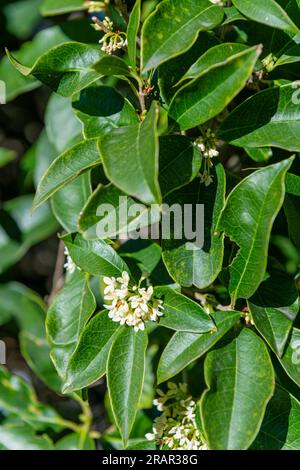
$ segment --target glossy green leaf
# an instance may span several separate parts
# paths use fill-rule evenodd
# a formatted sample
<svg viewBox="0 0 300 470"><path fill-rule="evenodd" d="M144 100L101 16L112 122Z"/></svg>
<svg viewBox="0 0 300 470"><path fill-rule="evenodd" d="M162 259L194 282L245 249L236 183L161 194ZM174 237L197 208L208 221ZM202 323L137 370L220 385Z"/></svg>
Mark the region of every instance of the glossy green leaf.
<svg viewBox="0 0 300 470"><path fill-rule="evenodd" d="M81 389L90 385L96 381L106 373L106 364L109 351L113 341L117 336L120 330L120 325L112 321L108 316L107 311L100 312L91 319L83 331L82 335L75 351L68 365L67 374L64 392L68 392Z"/></svg>
<svg viewBox="0 0 300 470"><path fill-rule="evenodd" d="M72 108L71 103L69 99L53 93L48 102L45 117L45 129L49 140L52 145L56 149L56 153L52 157L51 161L61 153L82 140L80 123L74 114Z"/></svg>
<svg viewBox="0 0 300 470"><path fill-rule="evenodd" d="M276 385L275 391L274 395L268 404L263 422L259 434L251 446L251 450L260 450L267 449L271 451L274 450L300 450L300 404L295 398L280 386Z"/></svg>
<svg viewBox="0 0 300 470"><path fill-rule="evenodd" d="M54 299L48 311L46 324L48 338L52 348L51 356L60 376L64 377L67 369L70 358L75 349L86 323L95 310L96 306L95 300L89 286L89 277L81 271L76 271L72 276L70 280L58 293ZM60 351L58 352L59 364L56 360L55 350L57 347Z"/></svg>
<svg viewBox="0 0 300 470"><path fill-rule="evenodd" d="M132 198L128 196L113 185L103 186L100 185L93 193L87 202L82 211L78 222L80 231L86 239L113 238L118 235L124 237L131 232L147 226L151 223L158 223L160 220L160 214L159 210L150 209L146 206L137 202Z"/></svg>
<svg viewBox="0 0 300 470"><path fill-rule="evenodd" d="M98 73L103 76L131 76L131 71L129 67L123 59L117 56L110 55L106 55L93 65L93 69Z"/></svg>
<svg viewBox="0 0 300 470"><path fill-rule="evenodd" d="M245 147L261 147L272 146L294 151L300 151L300 139L298 138L300 126L300 111L297 88L292 84L288 84L283 86L271 88L260 92L249 98L234 110L225 120L221 126L219 134L220 138L235 145Z"/></svg>
<svg viewBox="0 0 300 470"><path fill-rule="evenodd" d="M169 110L170 116L177 121L182 130L190 129L206 122L221 112L244 87L248 78L250 77L256 62L261 52L261 46L255 46L232 56L226 61L218 63L199 77L188 83L178 90L171 102Z"/></svg>
<svg viewBox="0 0 300 470"><path fill-rule="evenodd" d="M263 281L254 295L248 303L252 318L256 327L278 356L282 356L291 328L299 310L299 295L294 280L283 272L277 271L271 273L269 277Z"/></svg>
<svg viewBox="0 0 300 470"><path fill-rule="evenodd" d="M39 183L34 200L34 207L37 207L44 202L58 190L73 180L84 172L102 163L99 154L98 143L96 139L91 139L77 144L57 157L50 166Z"/></svg>
<svg viewBox="0 0 300 470"><path fill-rule="evenodd" d="M151 204L160 203L161 197L158 181L158 140L157 131L158 107L154 101L151 108L140 125L114 129L99 142L100 151L106 175L116 186L130 195L139 199L146 204ZM126 162L126 174L124 171L124 162Z"/></svg>
<svg viewBox="0 0 300 470"><path fill-rule="evenodd" d="M137 39L141 16L141 0L137 0L132 10L130 15L127 29L128 55L130 63L134 70L136 69L137 53Z"/></svg>
<svg viewBox="0 0 300 470"><path fill-rule="evenodd" d="M18 51L13 51L13 56L20 62L30 67L39 57L50 49L64 42L70 40L57 25L38 32L32 40L23 44ZM35 89L41 84L35 77L26 77L20 74L18 70L13 66L7 57L2 57L0 64L0 80L4 81L6 85L6 100L7 102L13 99L20 94Z"/></svg>
<svg viewBox="0 0 300 470"><path fill-rule="evenodd" d="M183 332L176 332L171 339L165 348L160 359L157 372L157 377L158 383L166 381L176 375L191 363L205 354L210 349L231 329L236 325L240 317L240 313L225 311L227 312L216 312L212 317L217 327L217 331L213 333L195 334Z"/></svg>
<svg viewBox="0 0 300 470"><path fill-rule="evenodd" d="M142 32L142 66L145 71L156 67L167 60L184 52L190 48L196 40L199 31L214 29L223 20L223 10L218 6L214 5L207 0L199 0L195 2L192 0L164 0L149 17L144 24Z"/></svg>
<svg viewBox="0 0 300 470"><path fill-rule="evenodd" d="M70 255L73 260L82 270L95 276L102 276L117 277L121 275L123 271L129 272L128 267L113 248L102 240L91 241L83 239L80 234L68 234L62 237L63 242L66 244Z"/></svg>
<svg viewBox="0 0 300 470"><path fill-rule="evenodd" d="M159 175L159 181L162 194L165 198L171 192L184 186L193 180L198 175L202 161L202 157L200 152L193 144L189 138L181 135L160 136L159 143L159 166L160 170Z"/></svg>
<svg viewBox="0 0 300 470"><path fill-rule="evenodd" d="M59 15L67 13L71 13L75 11L83 10L87 7L84 6L84 1L80 0L43 0L41 8L41 14L44 16L50 16Z"/></svg>
<svg viewBox="0 0 300 470"><path fill-rule="evenodd" d="M76 115L82 124L84 137L87 139L91 138L100 137L110 134L111 131L116 128L138 124L138 116L131 103L113 88L106 86L92 86L81 91L79 96L75 97L73 103L73 108Z"/></svg>
<svg viewBox="0 0 300 470"><path fill-rule="evenodd" d="M51 208L56 218L62 227L69 232L74 232L78 230L78 220L81 212L85 204L91 193L91 184L89 171L81 175L69 183L54 194L51 200Z"/></svg>
<svg viewBox="0 0 300 470"><path fill-rule="evenodd" d="M211 48L202 55L189 69L184 75L180 82L187 79L194 79L207 72L213 68L217 66L226 65L229 59L237 54L243 52L247 49L247 45L236 43L223 43Z"/></svg>
<svg viewBox="0 0 300 470"><path fill-rule="evenodd" d="M148 340L146 331L140 331L136 333L132 327L123 327L121 332L114 341L108 356L107 367L107 380L112 409L117 425L122 437L125 447L129 438L134 422L142 392L145 370L145 354Z"/></svg>
<svg viewBox="0 0 300 470"><path fill-rule="evenodd" d="M212 171L213 181L208 187L201 183L199 178L195 179L191 184L179 191L173 193L168 197L166 201L171 207L173 203L179 204L184 208L183 204L192 204L193 218L194 222L198 217L198 226L199 230L202 228L201 221L196 213L197 204L204 204L204 245L200 248L193 242L181 237L175 240L176 226L172 227L171 240L164 239L162 244L163 252L163 259L170 275L176 282L182 286L189 287L194 285L200 288L205 288L214 281L221 270L223 258L223 239L216 236L215 233L218 220L225 201L225 173L222 165L218 163Z"/></svg>
<svg viewBox="0 0 300 470"><path fill-rule="evenodd" d="M295 175L291 173L287 173L286 176L286 192L292 195L296 196L300 196L300 176Z"/></svg>
<svg viewBox="0 0 300 470"><path fill-rule="evenodd" d="M259 431L264 415L267 404L272 396L274 388L274 373L271 361L266 347L261 339L249 329L243 329L237 337L229 344L208 354L205 360L205 380L208 387L201 399L201 417L209 448L213 450L240 450L247 449L252 443Z"/></svg>
<svg viewBox="0 0 300 470"><path fill-rule="evenodd" d="M177 331L183 331L193 333L200 333L213 332L216 328L214 323L209 315L205 312L201 306L192 300L171 288L166 286L159 286L154 289L154 297L163 300L163 316L160 317L159 322L160 325Z"/></svg>
<svg viewBox="0 0 300 470"><path fill-rule="evenodd" d="M229 289L233 306L238 298L248 298L252 296L263 279L266 270L269 239L273 223L283 203L285 192L285 175L292 163L292 159L288 159L281 162L256 171L239 183L229 195L224 209L218 224L218 231L224 231L227 236L238 245L240 249L229 267L230 278Z"/></svg>
<svg viewBox="0 0 300 470"><path fill-rule="evenodd" d="M232 23L236 21L242 21L247 19L234 7L232 6L230 7L226 7L224 8L225 18L222 24L222 26Z"/></svg>
<svg viewBox="0 0 300 470"><path fill-rule="evenodd" d="M245 150L252 160L259 163L268 161L273 155L272 149L267 147L265 148L252 148L246 147Z"/></svg>
<svg viewBox="0 0 300 470"><path fill-rule="evenodd" d="M53 48L38 58L32 67L24 66L7 51L7 54L12 64L25 76L31 75L62 96L70 96L84 88L95 81L99 78L98 74L91 68L104 54L99 47L73 41L64 43Z"/></svg>
<svg viewBox="0 0 300 470"><path fill-rule="evenodd" d="M172 59L160 65L158 69L160 90L163 98L166 103L169 104L172 98L178 89L176 85L182 78L187 71L198 59L203 54L210 48L219 44L219 41L213 32L200 32L196 41L188 51L183 54Z"/></svg>
<svg viewBox="0 0 300 470"><path fill-rule="evenodd" d="M289 17L282 7L274 0L263 0L258 4L250 0L233 0L232 2L235 7L244 15L249 18L257 22L265 24L271 27L277 28L296 35L300 34L300 30Z"/></svg>

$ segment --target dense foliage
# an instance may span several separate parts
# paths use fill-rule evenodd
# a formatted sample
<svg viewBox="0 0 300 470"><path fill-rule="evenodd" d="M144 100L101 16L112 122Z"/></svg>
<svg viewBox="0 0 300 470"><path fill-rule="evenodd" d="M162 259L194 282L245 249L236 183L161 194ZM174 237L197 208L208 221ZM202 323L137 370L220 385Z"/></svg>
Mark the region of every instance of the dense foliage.
<svg viewBox="0 0 300 470"><path fill-rule="evenodd" d="M27 380L3 367L0 371L0 448L65 449L122 448L149 449L300 449L300 325L297 315L299 309L300 223L300 0L154 0L142 1L26 0L5 5L6 30L22 42L18 50L7 50L0 63L0 79L5 83L8 102L43 85L51 91L45 113L45 128L25 157L29 181L17 198L4 201L1 210L0 245L0 325L12 323L18 328L21 353L35 375L58 395L77 401L83 412L70 420L48 403L42 403ZM40 294L13 280L11 269L35 245L57 231L59 240L52 289L45 301ZM196 217L199 204L204 208L203 244L193 244L185 231L179 238L177 220L171 219L167 237L162 229L164 212L173 204ZM106 430L97 426L91 392L106 383L108 389L95 406L105 409ZM10 165L14 155L4 147L0 152L0 166ZM124 237L128 232L146 235L150 221L157 229L153 237ZM130 216L124 221L121 216L125 200Z"/></svg>

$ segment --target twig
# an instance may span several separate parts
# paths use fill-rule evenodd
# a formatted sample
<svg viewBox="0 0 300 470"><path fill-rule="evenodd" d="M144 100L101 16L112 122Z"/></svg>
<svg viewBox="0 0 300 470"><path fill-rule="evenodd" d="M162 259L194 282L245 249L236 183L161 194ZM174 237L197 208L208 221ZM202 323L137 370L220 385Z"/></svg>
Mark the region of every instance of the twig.
<svg viewBox="0 0 300 470"><path fill-rule="evenodd" d="M52 282L52 289L49 295L48 300L48 304L50 304L53 298L56 293L63 285L64 275L63 277L65 260L64 247L64 243L60 240L58 248L56 261Z"/></svg>
<svg viewBox="0 0 300 470"><path fill-rule="evenodd" d="M140 107L141 107L141 111L144 112L146 109L145 98L145 94L143 90L143 88L141 85L139 88L139 94L138 92Z"/></svg>

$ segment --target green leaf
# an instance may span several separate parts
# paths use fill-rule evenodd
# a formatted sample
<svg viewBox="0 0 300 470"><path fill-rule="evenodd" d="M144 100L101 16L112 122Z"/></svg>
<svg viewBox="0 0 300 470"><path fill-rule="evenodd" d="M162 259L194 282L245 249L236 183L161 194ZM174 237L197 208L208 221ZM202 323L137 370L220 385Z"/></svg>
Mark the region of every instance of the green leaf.
<svg viewBox="0 0 300 470"><path fill-rule="evenodd" d="M159 181L162 194L164 197L173 191L184 186L193 180L199 173L202 161L201 154L189 138L181 135L170 135L160 137L159 142L159 166L160 170L159 175Z"/></svg>
<svg viewBox="0 0 300 470"><path fill-rule="evenodd" d="M274 69L281 66L298 62L300 61L300 48L299 44L294 45L290 47L287 47L282 53L277 61L275 62Z"/></svg>
<svg viewBox="0 0 300 470"><path fill-rule="evenodd" d="M178 88L176 85L187 71L198 58L210 48L220 43L213 32L200 32L196 41L188 51L181 55L169 60L161 65L158 70L159 78L159 85L162 96L168 105Z"/></svg>
<svg viewBox="0 0 300 470"><path fill-rule="evenodd" d="M24 195L7 201L3 204L3 208L0 212L0 272L3 272L18 261L24 256L31 246L49 237L56 230L58 226L47 204L38 210L33 214L31 214L33 199L33 195Z"/></svg>
<svg viewBox="0 0 300 470"><path fill-rule="evenodd" d="M300 196L300 177L296 175L289 173L287 173L286 176L286 192L292 195L299 196Z"/></svg>
<svg viewBox="0 0 300 470"><path fill-rule="evenodd" d="M56 153L52 155L51 161L60 153L61 153L82 140L80 123L73 112L70 100L54 93L53 92L48 102L45 117L45 129L49 140L52 145L56 149Z"/></svg>
<svg viewBox="0 0 300 470"><path fill-rule="evenodd" d="M54 160L42 178L38 186L35 197L33 207L36 208L44 202L58 190L76 178L84 172L100 164L101 164L97 139L89 139L91 140L83 141L60 155Z"/></svg>
<svg viewBox="0 0 300 470"><path fill-rule="evenodd" d="M37 187L39 182L43 175L57 155L57 152L55 147L50 141L47 134L45 128L39 136L35 144L35 162L33 178L35 187Z"/></svg>
<svg viewBox="0 0 300 470"><path fill-rule="evenodd" d="M78 220L84 205L91 193L91 184L89 171L81 175L56 192L52 197L51 202L51 208L57 220L66 231L70 232L74 232L78 230Z"/></svg>
<svg viewBox="0 0 300 470"><path fill-rule="evenodd" d="M178 90L170 104L169 113L172 118L177 121L182 130L190 129L206 122L221 112L244 87L250 75L261 52L261 46L255 46L232 56L226 61L218 63L210 68L199 77L188 83Z"/></svg>
<svg viewBox="0 0 300 470"><path fill-rule="evenodd" d="M292 84L288 84L283 86L271 88L260 92L249 98L239 106L225 119L220 128L219 137L232 144L243 147L263 147L270 146L277 147L292 151L300 151L300 140L299 136L300 122L300 111L299 102L297 96L297 88Z"/></svg>
<svg viewBox="0 0 300 470"><path fill-rule="evenodd" d="M50 16L59 15L67 13L71 13L75 11L78 11L86 9L86 7L83 0L43 0L41 8L41 14L44 16Z"/></svg>
<svg viewBox="0 0 300 470"><path fill-rule="evenodd" d="M93 439L89 436L86 436L83 443L82 441L82 437L80 433L70 433L57 441L55 444L55 449L58 450L95 450L95 443Z"/></svg>
<svg viewBox="0 0 300 470"><path fill-rule="evenodd" d="M100 151L102 158L105 172L107 176L115 185L125 192L147 204L151 204L160 203L161 197L158 181L158 142L157 129L158 109L157 105L154 101L151 108L140 125L114 129L99 142ZM124 171L124 162L126 162L126 174Z"/></svg>
<svg viewBox="0 0 300 470"><path fill-rule="evenodd" d="M216 312L212 317L218 330L214 333L195 334L183 332L176 332L171 339L165 348L160 359L157 372L157 377L158 383L164 382L176 375L184 369L191 363L205 354L210 349L235 325L236 325L240 317L240 313L225 311L227 312Z"/></svg>
<svg viewBox="0 0 300 470"><path fill-rule="evenodd" d="M84 329L76 349L68 365L67 372L66 383L63 391L67 393L87 387L96 381L106 373L106 364L109 351L114 340L120 332L120 325L112 321L108 316L108 311L102 311L92 318Z"/></svg>
<svg viewBox="0 0 300 470"><path fill-rule="evenodd" d="M21 284L14 282L0 285L1 307L3 311L13 316L20 330L20 336L19 334L21 352L27 363L37 376L50 388L56 391L60 391L61 387L61 383L49 356L50 354L50 346L46 340L45 323L45 306L42 299L32 291Z"/></svg>
<svg viewBox="0 0 300 470"><path fill-rule="evenodd" d="M243 450L249 447L258 433L262 422L267 404L273 394L275 377L271 361L266 347L261 339L249 329L243 329L234 341L224 347L210 352L205 359L205 378L208 388L204 393L201 399L201 417L209 449L214 450Z"/></svg>
<svg viewBox="0 0 300 470"><path fill-rule="evenodd" d="M67 247L70 255L73 260L82 270L95 276L103 276L116 277L121 276L122 272L125 271L129 272L128 267L113 248L103 241L99 240L91 241L83 239L80 234L67 234L61 238Z"/></svg>
<svg viewBox="0 0 300 470"><path fill-rule="evenodd" d="M282 366L290 378L300 387L300 330L296 328L293 328L291 334L289 341L283 356L279 359Z"/></svg>
<svg viewBox="0 0 300 470"><path fill-rule="evenodd" d="M55 46L69 40L69 39L58 26L52 26L54 27L47 28L37 33L32 41L24 43L19 50L13 52L13 56L20 62L30 66L43 54L50 49ZM7 102L15 98L20 94L37 88L41 83L33 77L26 77L20 74L18 70L13 66L7 57L2 57L0 64L0 80L4 81L6 85L6 98Z"/></svg>
<svg viewBox="0 0 300 470"><path fill-rule="evenodd" d="M231 6L232 7L225 7L224 10L225 15L225 19L222 24L222 26L232 23L236 21L242 21L247 20L235 7Z"/></svg>
<svg viewBox="0 0 300 470"><path fill-rule="evenodd" d="M28 67L23 65L6 50L8 56L12 64L25 76L31 75L59 94L66 97L70 96L84 88L95 81L99 78L98 74L91 68L104 54L99 47L77 42L66 42L51 49L39 57L32 67Z"/></svg>
<svg viewBox="0 0 300 470"><path fill-rule="evenodd" d="M16 418L38 430L46 429L46 427L52 428L55 430L60 430L61 426L59 422L61 418L54 409L47 405L40 403L37 398L34 389L22 378L9 372L5 369L1 367L0 370L0 406L7 416Z"/></svg>
<svg viewBox="0 0 300 470"><path fill-rule="evenodd" d="M142 450L150 450L154 451L157 449L155 441L143 440L140 441L134 444L127 446L126 449L129 450L137 451Z"/></svg>
<svg viewBox="0 0 300 470"><path fill-rule="evenodd" d="M123 59L117 56L112 56L106 55L99 60L99 61L94 64L92 68L98 73L103 76L114 76L112 75L121 76L131 76L132 73L129 67Z"/></svg>
<svg viewBox="0 0 300 470"><path fill-rule="evenodd" d="M136 0L135 4L130 14L129 19L127 30L128 53L129 61L133 69L136 70L137 52L137 46L138 32L140 24L141 14L141 0Z"/></svg>
<svg viewBox="0 0 300 470"><path fill-rule="evenodd" d="M12 161L16 158L16 154L15 151L4 148L0 148L0 168L6 165Z"/></svg>
<svg viewBox="0 0 300 470"><path fill-rule="evenodd" d="M214 323L211 318L203 309L200 305L187 297L166 286L160 286L154 288L154 297L163 300L163 316L160 317L159 321L159 325L178 331L182 331L194 333L200 333L213 332L216 328Z"/></svg>
<svg viewBox="0 0 300 470"><path fill-rule="evenodd" d="M196 40L199 32L206 30L214 29L223 20L223 11L219 6L213 5L209 0L199 0L195 2L192 0L164 0L147 19L144 24L142 32L142 68L146 71L156 67L167 60L184 52L190 48Z"/></svg>
<svg viewBox="0 0 300 470"><path fill-rule="evenodd" d="M283 272L277 271L273 271L266 280L264 280L248 303L252 318L256 327L277 355L282 356L291 328L299 310L299 295L294 280Z"/></svg>
<svg viewBox="0 0 300 470"><path fill-rule="evenodd" d="M276 386L274 395L268 404L263 422L259 434L251 446L251 450L263 450L267 449L271 451L274 450L300 450L300 405L298 401L284 389L278 385Z"/></svg>
<svg viewBox="0 0 300 470"><path fill-rule="evenodd" d="M295 196L287 193L284 203L284 211L287 219L289 235L296 248L300 253L300 217L299 196Z"/></svg>
<svg viewBox="0 0 300 470"><path fill-rule="evenodd" d="M25 425L13 426L9 425L0 426L0 445L2 450L54 450L54 446L47 435L36 435L33 430L29 427Z"/></svg>
<svg viewBox="0 0 300 470"><path fill-rule="evenodd" d="M110 351L107 363L107 380L112 409L118 429L120 431L125 447L129 438L135 419L142 392L145 370L145 356L148 339L146 331L140 331L136 333L132 327L123 327L121 332L114 341Z"/></svg>
<svg viewBox="0 0 300 470"><path fill-rule="evenodd" d="M248 155L253 160L258 163L267 161L273 156L273 152L271 148L265 147L267 148L252 148L246 147L245 150Z"/></svg>
<svg viewBox="0 0 300 470"><path fill-rule="evenodd" d="M194 285L200 288L204 288L211 284L216 278L222 268L223 254L223 239L215 235L216 227L219 217L225 201L225 173L222 164L217 164L212 170L213 182L207 187L201 183L199 178L195 179L190 185L185 187L181 190L173 193L168 197L166 201L171 207L173 203L180 204L184 210L184 204L192 204L193 218L194 222L196 218L196 205L204 204L204 244L202 248L198 247L191 241L185 239L184 236L179 239L175 239L176 227L172 227L171 237L170 240L165 239L162 243L163 253L163 259L169 273L176 282L182 286L187 287ZM198 228L202 222L198 220Z"/></svg>
<svg viewBox="0 0 300 470"><path fill-rule="evenodd" d="M142 204L138 203L119 189L112 185L104 186L100 185L93 193L82 210L78 223L79 225L79 230L86 239L115 238L117 235L124 236L135 230L149 226L151 216L151 223L158 223L160 220L160 214L159 210L150 209ZM99 208L102 208L101 213Z"/></svg>
<svg viewBox="0 0 300 470"><path fill-rule="evenodd" d="M158 80L160 91L164 101L165 101L168 105L178 89L177 83L181 80L183 76L188 70L202 54L212 47L218 45L219 41L216 37L213 32L203 31L199 33L198 38L191 48L186 52L160 65L158 69Z"/></svg>
<svg viewBox="0 0 300 470"><path fill-rule="evenodd" d="M84 137L87 139L91 138L100 137L110 134L111 131L116 128L138 124L138 116L131 103L113 88L106 86L92 86L81 91L79 95L73 100L73 108L76 115L82 124Z"/></svg>
<svg viewBox="0 0 300 470"><path fill-rule="evenodd" d="M19 339L21 353L25 360L36 376L40 378L48 387L58 393L61 391L61 382L57 373L50 359L50 348L45 336L45 332L43 330L43 336L37 336L25 330L20 332Z"/></svg>
<svg viewBox="0 0 300 470"><path fill-rule="evenodd" d="M6 18L6 29L12 34L20 39L24 39L28 37L39 22L41 18L40 16L39 9L42 0L22 0L20 1L14 2L4 6L3 12Z"/></svg>
<svg viewBox="0 0 300 470"><path fill-rule="evenodd" d="M238 54L247 50L247 46L243 44L235 43L223 43L211 48L202 55L189 69L184 75L180 81L181 83L183 80L199 78L199 76L218 66L225 65L227 64L229 59L237 54Z"/></svg>
<svg viewBox="0 0 300 470"><path fill-rule="evenodd" d="M267 264L268 244L273 223L283 203L285 192L285 176L294 159L288 159L281 162L256 171L239 183L228 196L225 207L220 218L217 230L223 232L240 247L238 253L229 267L230 278L229 289L233 306L238 298L247 299L253 295L264 277Z"/></svg>
<svg viewBox="0 0 300 470"><path fill-rule="evenodd" d="M76 271L72 276L70 280L58 293L54 299L48 311L46 325L48 338L52 348L51 356L58 371L61 377L64 377L67 369L70 358L75 349L84 328L88 320L93 313L96 307L95 299L89 287L89 276L81 271ZM59 356L60 362L55 361L55 349L59 349Z"/></svg>
<svg viewBox="0 0 300 470"><path fill-rule="evenodd" d="M276 28L296 35L300 34L300 30L289 17L282 7L274 0L262 0L259 5L254 2L250 0L232 0L233 5L244 15L248 18L260 23L265 24L268 26Z"/></svg>

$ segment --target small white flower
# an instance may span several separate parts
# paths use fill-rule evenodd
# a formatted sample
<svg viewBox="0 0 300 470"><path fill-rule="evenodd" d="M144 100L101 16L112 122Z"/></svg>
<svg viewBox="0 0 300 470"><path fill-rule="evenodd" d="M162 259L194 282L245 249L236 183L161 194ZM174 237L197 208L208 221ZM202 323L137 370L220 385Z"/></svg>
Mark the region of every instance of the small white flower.
<svg viewBox="0 0 300 470"><path fill-rule="evenodd" d="M64 253L66 257L66 261L64 265L64 267L68 273L72 274L76 271L77 267L75 263L72 259L70 255L67 247L65 247L64 252Z"/></svg>

